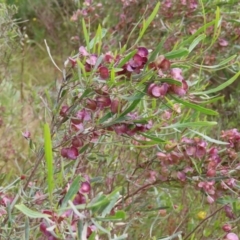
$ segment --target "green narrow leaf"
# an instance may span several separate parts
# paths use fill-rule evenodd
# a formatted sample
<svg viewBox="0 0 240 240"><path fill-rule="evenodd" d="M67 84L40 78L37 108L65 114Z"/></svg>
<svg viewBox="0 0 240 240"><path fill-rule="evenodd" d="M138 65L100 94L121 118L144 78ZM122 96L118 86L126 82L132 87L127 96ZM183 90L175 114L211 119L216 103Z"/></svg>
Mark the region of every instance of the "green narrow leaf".
<svg viewBox="0 0 240 240"><path fill-rule="evenodd" d="M93 240L98 239L96 237L97 233L96 232L92 232L92 233L88 238L88 240Z"/></svg>
<svg viewBox="0 0 240 240"><path fill-rule="evenodd" d="M79 153L81 154L87 150L89 148L90 144L89 143L85 145L80 149Z"/></svg>
<svg viewBox="0 0 240 240"><path fill-rule="evenodd" d="M209 98L209 100L202 101L199 103L203 104L207 104L219 101L223 101L224 100L224 96L217 96L219 97L215 97Z"/></svg>
<svg viewBox="0 0 240 240"><path fill-rule="evenodd" d="M81 239L83 228L83 221L82 220L78 220L77 225L77 231L78 239Z"/></svg>
<svg viewBox="0 0 240 240"><path fill-rule="evenodd" d="M217 122L210 122L204 121L201 121L197 122L192 122L176 123L165 127L161 127L161 129L176 128L183 128L198 127L205 127L217 125Z"/></svg>
<svg viewBox="0 0 240 240"><path fill-rule="evenodd" d="M83 30L84 38L86 42L88 52L90 49L90 47L89 38L90 40L89 36L86 26L86 24L84 18L82 18L82 26Z"/></svg>
<svg viewBox="0 0 240 240"><path fill-rule="evenodd" d="M188 49L184 48L180 48L182 49L175 50L165 54L164 56L168 59L180 58L188 55L189 53Z"/></svg>
<svg viewBox="0 0 240 240"><path fill-rule="evenodd" d="M163 140L155 136L150 135L150 134L143 133L140 135L144 135L143 136L152 140L159 143L165 143L166 141L167 140Z"/></svg>
<svg viewBox="0 0 240 240"><path fill-rule="evenodd" d="M199 36L200 33L205 32L205 29L215 24L215 20L214 20L210 22L205 24L201 27L192 35L181 43L180 46L185 46L187 44L191 43L194 39L195 38L198 36Z"/></svg>
<svg viewBox="0 0 240 240"><path fill-rule="evenodd" d="M75 214L81 219L85 219L87 217L82 213L78 211L78 210L71 200L70 201L69 199L68 204Z"/></svg>
<svg viewBox="0 0 240 240"><path fill-rule="evenodd" d="M115 237L112 239L110 240L122 240L127 238L128 236L128 234L126 233L124 234L123 234L120 236Z"/></svg>
<svg viewBox="0 0 240 240"><path fill-rule="evenodd" d="M50 129L48 124L46 123L44 126L44 144L45 156L47 171L48 193L49 192L50 199L52 199L52 194L54 187L53 169L53 160L52 145Z"/></svg>
<svg viewBox="0 0 240 240"><path fill-rule="evenodd" d="M121 115L120 114L119 118L124 116L130 112L134 110L141 100L142 98L145 94L144 92L139 92L133 97L139 98L135 100L134 100L130 106L126 109L125 109Z"/></svg>
<svg viewBox="0 0 240 240"><path fill-rule="evenodd" d="M119 194L120 188L119 186L118 188L117 188L108 195L107 196L101 195L97 196L99 197L95 199L90 203L88 205L89 208L93 208L100 207L103 209L105 208L116 195L117 194Z"/></svg>
<svg viewBox="0 0 240 240"><path fill-rule="evenodd" d="M221 31L221 25L220 12L220 8L217 6L215 17L214 33L213 36L211 43L209 47L209 48L215 43L218 38Z"/></svg>
<svg viewBox="0 0 240 240"><path fill-rule="evenodd" d="M92 69L92 73L96 73L94 72L97 71L98 68L102 62L104 58L104 55L100 55L97 60L95 65L94 66L93 71Z"/></svg>
<svg viewBox="0 0 240 240"><path fill-rule="evenodd" d="M90 88L86 88L88 89L85 89L83 93L82 92L80 99L79 97L79 102L90 94L93 90Z"/></svg>
<svg viewBox="0 0 240 240"><path fill-rule="evenodd" d="M205 35L206 33L206 29L207 31L206 26L206 17L205 8L202 0L199 0L200 3L202 8L202 12L204 23L204 27L205 25L204 29Z"/></svg>
<svg viewBox="0 0 240 240"><path fill-rule="evenodd" d="M148 122L148 120L146 119L139 119L131 121L134 123L147 124Z"/></svg>
<svg viewBox="0 0 240 240"><path fill-rule="evenodd" d="M93 219L91 219L91 220L94 225L94 226L98 227L96 228L103 232L109 235L110 237L110 232L106 229L101 226L98 222Z"/></svg>
<svg viewBox="0 0 240 240"><path fill-rule="evenodd" d="M177 86L182 86L182 83L181 82L174 79L168 78L160 78L156 80L159 80L160 82L164 82L176 85Z"/></svg>
<svg viewBox="0 0 240 240"><path fill-rule="evenodd" d="M123 49L122 47L120 53L124 53L126 51L128 44L129 40L131 39L132 35L134 32L138 27L142 20L143 20L143 24L144 24L144 20L143 17L145 14L147 10L146 8L144 13L140 18L137 23L135 23L131 31L128 36L127 41L124 46ZM132 47L136 45L138 40L133 44L132 43Z"/></svg>
<svg viewBox="0 0 240 240"><path fill-rule="evenodd" d="M187 107L191 108L200 112L208 115L212 115L215 116L219 114L216 111L209 109L203 107L189 102L183 100L172 95L172 97L175 101L184 105Z"/></svg>
<svg viewBox="0 0 240 240"><path fill-rule="evenodd" d="M107 196L103 195L103 193L102 192L98 193L98 194L95 198L90 201L92 202L85 204L81 204L74 207L77 209L82 209L80 210L86 209L90 209L94 212L104 209L109 203L113 198L114 195L122 189L122 187L118 187L108 195ZM72 209L72 207L65 207L61 208L61 211L65 210Z"/></svg>
<svg viewBox="0 0 240 240"><path fill-rule="evenodd" d="M137 40L137 42L142 38L145 32L149 26L150 24L153 20L157 14L160 6L160 2L158 2L151 14L146 21L147 22L143 21L143 26L140 32L139 36Z"/></svg>
<svg viewBox="0 0 240 240"><path fill-rule="evenodd" d="M30 218L26 217L25 224L25 238L23 239L28 240L29 240L29 219Z"/></svg>
<svg viewBox="0 0 240 240"><path fill-rule="evenodd" d="M104 124L103 127L107 127L111 126L115 124L121 123L126 120L127 120L129 119L125 116L120 116L122 117L119 117L115 119L114 119L108 123Z"/></svg>
<svg viewBox="0 0 240 240"><path fill-rule="evenodd" d="M211 69L219 70L220 69L228 67L227 63L228 63L233 60L233 59L237 57L237 55L234 55L226 59L219 63L220 64L210 66L204 65L193 64L193 66L200 68ZM221 67L223 68L220 68Z"/></svg>
<svg viewBox="0 0 240 240"><path fill-rule="evenodd" d="M81 71L82 71L84 78L87 78L87 76L86 72L85 67L79 59L77 59L77 63L80 70Z"/></svg>
<svg viewBox="0 0 240 240"><path fill-rule="evenodd" d="M109 119L113 116L113 113L110 112L108 113L102 117L99 121L99 124L101 124L108 120Z"/></svg>
<svg viewBox="0 0 240 240"><path fill-rule="evenodd" d="M126 218L126 214L125 212L120 210L121 211L118 211L113 215L107 217L101 218L103 217L97 217L96 220L101 221L118 221L122 220L121 221L125 219Z"/></svg>
<svg viewBox="0 0 240 240"><path fill-rule="evenodd" d="M136 54L137 50L133 50L133 51L129 53L124 57L126 58L123 58L120 62L117 67L120 68L127 62Z"/></svg>
<svg viewBox="0 0 240 240"><path fill-rule="evenodd" d="M116 69L112 68L110 74L110 83L113 84L115 83L115 70Z"/></svg>
<svg viewBox="0 0 240 240"><path fill-rule="evenodd" d="M94 47L93 48L93 53L96 53L96 43L99 41L101 41L101 35L102 31L101 26L99 23L98 27L95 37L90 41L90 48ZM94 46L91 47L92 44ZM92 43L93 41L93 44Z"/></svg>
<svg viewBox="0 0 240 240"><path fill-rule="evenodd" d="M49 92L46 88L44 91L47 99L48 104L49 102L50 108L53 106L53 102Z"/></svg>
<svg viewBox="0 0 240 240"><path fill-rule="evenodd" d="M117 193L113 196L112 197L111 201L109 203L105 208L105 209L102 210L101 215L103 217L104 217L111 212L111 211L115 205L118 200L120 196L119 192L115 192Z"/></svg>
<svg viewBox="0 0 240 240"><path fill-rule="evenodd" d="M76 194L79 191L80 187L80 183L81 177L79 176L77 176L72 183L63 200L61 205L62 207L66 207L67 204L69 200L73 200L72 199Z"/></svg>
<svg viewBox="0 0 240 240"><path fill-rule="evenodd" d="M206 34L202 34L198 36L193 40L193 41L189 47L188 51L190 52L188 53L192 52L192 51L199 43L199 42L206 38Z"/></svg>
<svg viewBox="0 0 240 240"><path fill-rule="evenodd" d="M90 201L91 206L98 207L104 203L104 204L109 201L106 201L107 199L105 195L104 196L102 192L99 192L91 201L91 203Z"/></svg>
<svg viewBox="0 0 240 240"><path fill-rule="evenodd" d="M160 2L158 2L155 7L153 11L149 17L146 21L146 26L145 29L146 27L145 31L146 30L153 20L157 14L160 7Z"/></svg>
<svg viewBox="0 0 240 240"><path fill-rule="evenodd" d="M162 39L153 52L151 52L151 54L145 66L145 69L149 64L150 62L154 61L159 53L162 49L163 45L165 41L165 38L162 38Z"/></svg>
<svg viewBox="0 0 240 240"><path fill-rule="evenodd" d="M194 130L192 130L190 129L191 132L193 132L198 135L202 137L206 140L213 143L221 145L229 145L229 143L227 142L220 141L209 137L201 133Z"/></svg>
<svg viewBox="0 0 240 240"><path fill-rule="evenodd" d="M177 236L178 238L179 239L183 239L181 238L183 237L180 238L181 235L182 237L182 232L182 231L175 233L172 235L168 237L160 238L157 240L172 240L176 239Z"/></svg>
<svg viewBox="0 0 240 240"><path fill-rule="evenodd" d="M86 222L83 227L82 234L81 233L81 238L79 239L83 240L87 240L87 236L86 238L87 234L87 231L88 225Z"/></svg>
<svg viewBox="0 0 240 240"><path fill-rule="evenodd" d="M100 26L99 34L98 32L95 37L91 40L89 44L89 48L92 49L94 45L95 43L95 45L101 42L101 41L105 36L107 32L107 29L102 28L104 29L102 29Z"/></svg>
<svg viewBox="0 0 240 240"><path fill-rule="evenodd" d="M19 205L15 205L15 209L16 208L22 212L22 213L28 217L33 218L40 218L38 219L42 218L47 219L52 216L49 216L51 215L41 213L30 209L23 204L17 204Z"/></svg>
<svg viewBox="0 0 240 240"><path fill-rule="evenodd" d="M240 71L237 73L231 78L227 81L215 88L205 91L201 92L193 93L195 95L208 94L218 92L224 89L230 85L236 80L237 80L240 75Z"/></svg>
<svg viewBox="0 0 240 240"><path fill-rule="evenodd" d="M149 209L144 209L140 211L146 212L150 212L159 210L164 209L168 209L171 207L167 206L160 206L162 207L158 207Z"/></svg>

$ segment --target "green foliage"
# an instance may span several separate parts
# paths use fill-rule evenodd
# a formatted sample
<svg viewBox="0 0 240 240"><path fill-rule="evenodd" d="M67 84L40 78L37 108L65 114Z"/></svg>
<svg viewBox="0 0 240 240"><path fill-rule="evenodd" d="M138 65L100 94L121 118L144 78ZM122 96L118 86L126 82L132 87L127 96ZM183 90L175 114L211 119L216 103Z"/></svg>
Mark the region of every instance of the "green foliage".
<svg viewBox="0 0 240 240"><path fill-rule="evenodd" d="M53 159L52 147L52 143L50 129L48 125L49 124L45 124L44 127L44 145L45 155L47 170L47 174L48 190L51 201L52 201L52 196L54 188L54 183L53 168L54 164Z"/></svg>
<svg viewBox="0 0 240 240"><path fill-rule="evenodd" d="M14 6L9 6L3 3L0 3L0 55L0 71L1 81L9 74L6 69L10 60L11 55L13 54L14 50L16 51L18 46L15 39L20 37L20 33L16 22L13 18L13 15L17 12L17 8Z"/></svg>

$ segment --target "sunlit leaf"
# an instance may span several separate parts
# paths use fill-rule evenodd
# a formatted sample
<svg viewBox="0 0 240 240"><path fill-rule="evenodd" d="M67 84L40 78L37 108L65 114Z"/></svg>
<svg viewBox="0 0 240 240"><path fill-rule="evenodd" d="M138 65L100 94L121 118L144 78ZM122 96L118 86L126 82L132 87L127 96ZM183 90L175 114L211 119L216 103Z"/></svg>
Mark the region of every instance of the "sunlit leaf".
<svg viewBox="0 0 240 240"><path fill-rule="evenodd" d="M229 145L229 143L227 142L220 141L212 138L202 133L198 132L194 130L192 130L190 129L191 132L193 132L198 135L202 137L209 142L210 142L221 145Z"/></svg>
<svg viewBox="0 0 240 240"><path fill-rule="evenodd" d="M96 219L100 221L118 221L122 220L121 221L125 219L126 217L126 213L123 211L120 210L118 211L113 215L111 215L107 217L97 217Z"/></svg>
<svg viewBox="0 0 240 240"><path fill-rule="evenodd" d="M25 238L23 239L28 240L29 240L29 234L30 230L29 225L29 219L30 218L26 217L25 224L25 230L24 228L25 232Z"/></svg>
<svg viewBox="0 0 240 240"><path fill-rule="evenodd" d="M22 212L23 214L31 218L39 218L39 219L43 218L47 219L51 216L50 215L41 213L30 209L23 204L17 204L19 205L15 205L15 209L16 208Z"/></svg>
<svg viewBox="0 0 240 240"><path fill-rule="evenodd" d="M149 63L155 60L158 54L159 54L163 47L164 41L165 43L165 38L162 38L162 39L158 44L157 46L151 53L147 63L146 66L147 67Z"/></svg>
<svg viewBox="0 0 240 240"><path fill-rule="evenodd" d="M227 81L221 84L215 88L210 89L206 91L198 92L192 94L197 95L208 94L218 92L224 89L230 85L236 80L237 80L240 75L240 71L237 73L231 78Z"/></svg>
<svg viewBox="0 0 240 240"><path fill-rule="evenodd" d="M176 237L180 237L182 235L182 231L175 233L172 235L168 237L158 238L158 240L172 240L176 239ZM177 238L179 239L181 238Z"/></svg>
<svg viewBox="0 0 240 240"><path fill-rule="evenodd" d="M88 52L90 49L90 47L89 38L90 40L88 32L84 18L82 18L82 26L84 38L86 42Z"/></svg>
<svg viewBox="0 0 240 240"><path fill-rule="evenodd" d="M174 96L171 97L177 102L180 103L189 108L191 108L195 110L205 114L207 115L211 115L215 116L219 114L216 111L202 107L202 106L191 103L183 100Z"/></svg>
<svg viewBox="0 0 240 240"><path fill-rule="evenodd" d="M158 2L155 7L151 14L146 21L143 21L143 26L140 32L139 36L137 40L137 42L142 38L145 32L149 26L150 24L153 20L157 14L160 6L160 2Z"/></svg>
<svg viewBox="0 0 240 240"><path fill-rule="evenodd" d="M97 220L96 222L96 220L92 218L91 220L94 225L94 227L95 225L97 229L101 231L110 235L110 232L106 229L101 226L98 222Z"/></svg>
<svg viewBox="0 0 240 240"><path fill-rule="evenodd" d="M80 187L80 181L81 177L79 176L77 176L72 183L63 200L61 204L62 207L65 207L70 199L71 201L72 199L76 194L79 191Z"/></svg>
<svg viewBox="0 0 240 240"><path fill-rule="evenodd" d="M179 123L173 124L163 127L161 127L161 129L176 128L184 128L199 127L205 127L217 125L217 122L209 122L205 121L201 121L199 122L189 122Z"/></svg>
<svg viewBox="0 0 240 240"><path fill-rule="evenodd" d="M205 65L193 64L192 65L199 68L210 69L218 70L228 67L228 63L229 65L231 61L237 57L237 55L234 55L224 60L218 64L217 65L213 65L209 66Z"/></svg>
<svg viewBox="0 0 240 240"><path fill-rule="evenodd" d="M117 67L120 68L126 63L136 54L137 50L133 50L133 51L127 54L119 63Z"/></svg>
<svg viewBox="0 0 240 240"><path fill-rule="evenodd" d="M177 86L182 86L182 83L181 82L174 79L168 78L159 78L159 81L164 83L165 82L171 84L173 84Z"/></svg>
<svg viewBox="0 0 240 240"><path fill-rule="evenodd" d="M44 143L45 157L47 170L47 174L48 190L51 200L52 198L52 194L54 187L53 169L53 160L52 145L50 129L47 123L46 125L45 123L44 128Z"/></svg>
<svg viewBox="0 0 240 240"><path fill-rule="evenodd" d="M134 96L138 98L139 99L134 100L130 105L130 106L123 111L120 115L119 117L125 116L127 114L134 110L137 106L141 100L142 98L145 94L144 92L139 92Z"/></svg>
<svg viewBox="0 0 240 240"><path fill-rule="evenodd" d="M188 53L192 52L192 51L200 42L206 38L206 35L205 34L201 34L195 38L189 47L188 51L190 52Z"/></svg>
<svg viewBox="0 0 240 240"><path fill-rule="evenodd" d="M206 29L211 26L215 24L215 20L214 20L210 22L205 24L198 29L197 31L181 43L180 46L186 46L188 44L192 43L195 38L200 35L200 33L204 32L205 30Z"/></svg>
<svg viewBox="0 0 240 240"><path fill-rule="evenodd" d="M143 135L143 136L152 140L159 143L163 143L167 141L162 139L161 139L156 136L155 136L145 133L140 134Z"/></svg>
<svg viewBox="0 0 240 240"><path fill-rule="evenodd" d="M180 58L188 55L189 53L188 49L184 48L176 50L174 50L170 52L165 54L164 56L168 59L171 59Z"/></svg>

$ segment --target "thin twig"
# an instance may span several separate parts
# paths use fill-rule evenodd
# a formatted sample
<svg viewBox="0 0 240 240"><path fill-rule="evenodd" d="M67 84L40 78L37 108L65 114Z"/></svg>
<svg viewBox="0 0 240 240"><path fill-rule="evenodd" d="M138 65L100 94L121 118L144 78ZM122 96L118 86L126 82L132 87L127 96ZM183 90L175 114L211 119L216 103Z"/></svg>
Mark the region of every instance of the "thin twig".
<svg viewBox="0 0 240 240"><path fill-rule="evenodd" d="M53 58L51 54L50 49L47 43L46 39L44 39L44 40L48 54L52 62L57 69L61 72L63 71L57 66L57 65L53 59Z"/></svg>
<svg viewBox="0 0 240 240"><path fill-rule="evenodd" d="M218 209L210 215L207 217L196 226L183 240L187 240L201 225L206 221L213 216L218 212L224 208L225 206L226 205L222 206L222 207Z"/></svg>
<svg viewBox="0 0 240 240"><path fill-rule="evenodd" d="M38 158L32 171L25 184L23 188L24 192L28 186L28 185L36 171L41 162L41 161L44 156L44 152L42 149L41 151Z"/></svg>

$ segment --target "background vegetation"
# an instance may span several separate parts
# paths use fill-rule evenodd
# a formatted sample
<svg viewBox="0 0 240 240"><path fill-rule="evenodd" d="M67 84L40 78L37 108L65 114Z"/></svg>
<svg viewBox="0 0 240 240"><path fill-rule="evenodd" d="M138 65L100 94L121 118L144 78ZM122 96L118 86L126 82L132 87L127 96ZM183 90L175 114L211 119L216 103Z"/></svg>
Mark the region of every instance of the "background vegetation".
<svg viewBox="0 0 240 240"><path fill-rule="evenodd" d="M7 0L0 3L0 77L1 92L0 97L0 150L1 182L0 193L1 239L198 239L222 239L237 240L240 233L239 226L240 209L239 198L239 148L240 134L237 129L239 118L239 48L240 28L239 15L240 1L202 0L166 0L162 1L130 0L115 1Z"/></svg>

